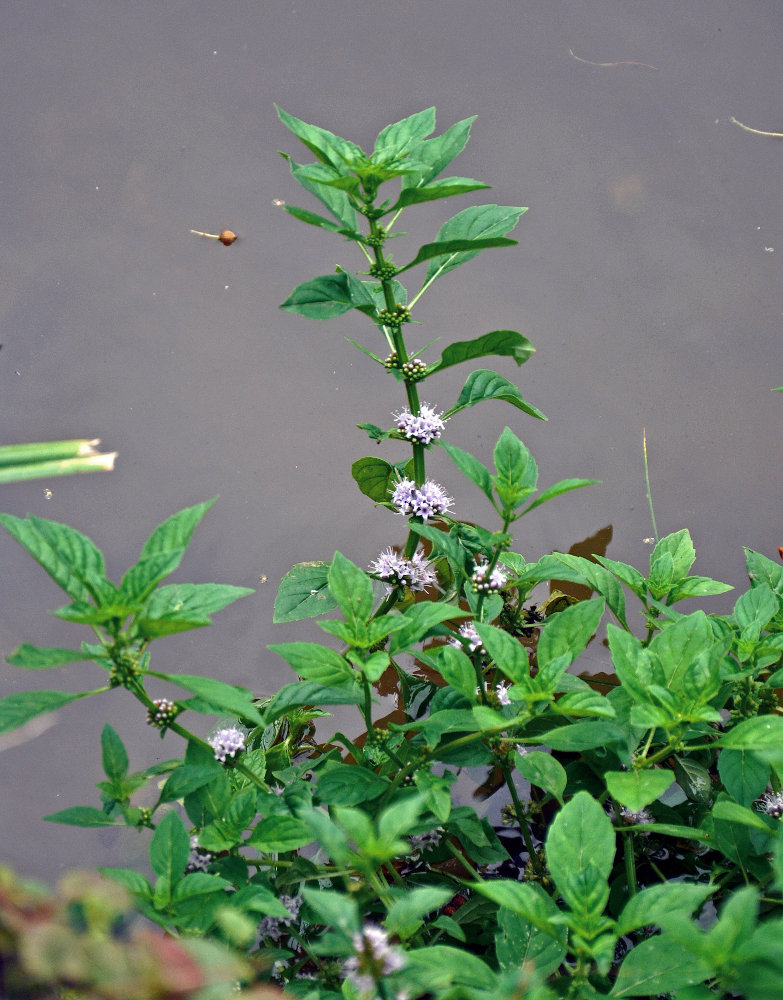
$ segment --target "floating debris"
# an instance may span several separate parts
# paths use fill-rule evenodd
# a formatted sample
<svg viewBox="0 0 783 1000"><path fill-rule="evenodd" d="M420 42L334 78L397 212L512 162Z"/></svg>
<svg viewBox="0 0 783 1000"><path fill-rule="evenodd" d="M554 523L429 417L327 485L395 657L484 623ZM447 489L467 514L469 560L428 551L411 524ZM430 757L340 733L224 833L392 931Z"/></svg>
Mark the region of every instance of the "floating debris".
<svg viewBox="0 0 783 1000"><path fill-rule="evenodd" d="M213 234L192 229L190 229L190 233L206 238L219 240L224 246L230 246L237 240L237 236L233 231L226 229L217 234Z"/></svg>

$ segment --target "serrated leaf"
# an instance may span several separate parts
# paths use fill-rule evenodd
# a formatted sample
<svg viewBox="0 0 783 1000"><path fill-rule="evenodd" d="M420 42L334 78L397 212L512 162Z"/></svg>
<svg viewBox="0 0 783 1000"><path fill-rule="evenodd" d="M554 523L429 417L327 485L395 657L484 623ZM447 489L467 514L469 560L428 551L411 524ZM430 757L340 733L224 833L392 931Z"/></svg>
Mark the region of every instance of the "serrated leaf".
<svg viewBox="0 0 783 1000"><path fill-rule="evenodd" d="M569 665L579 656L595 633L601 620L604 609L604 600L600 596L570 606L547 620L541 631L537 648L539 670L551 661L565 654L568 658Z"/></svg>
<svg viewBox="0 0 783 1000"><path fill-rule="evenodd" d="M170 682L191 692L222 711L235 715L253 722L259 726L264 720L253 703L254 696L252 692L242 687L227 684L214 678L181 674L171 674L149 671L151 675Z"/></svg>
<svg viewBox="0 0 783 1000"><path fill-rule="evenodd" d="M516 245L518 241L503 237L488 237L475 239L454 239L438 241L422 245L413 260L397 269L398 275L417 265L431 259L447 256L451 258L466 251L470 256L474 256L483 249L504 247Z"/></svg>
<svg viewBox="0 0 783 1000"><path fill-rule="evenodd" d="M476 116L473 116L454 124L441 135L430 139L423 139L415 148L415 158L420 167L419 176L405 175L402 179L402 192L406 193L431 183L464 148L469 138L470 128Z"/></svg>
<svg viewBox="0 0 783 1000"><path fill-rule="evenodd" d="M360 147L353 143L317 126L311 125L286 112L275 104L279 120L315 155L317 159L339 171L345 170L347 164L365 161L366 157Z"/></svg>
<svg viewBox="0 0 783 1000"><path fill-rule="evenodd" d="M191 506L180 511L169 517L154 530L145 543L140 554L140 560L148 558L159 553L180 550L184 553L198 524L217 498L215 497L208 501Z"/></svg>
<svg viewBox="0 0 783 1000"><path fill-rule="evenodd" d="M701 982L713 975L713 970L676 939L674 934L668 933L639 942L625 957L610 996L615 997L645 997L654 996Z"/></svg>
<svg viewBox="0 0 783 1000"><path fill-rule="evenodd" d="M481 369L473 372L468 377L455 405L443 416L447 419L463 409L474 406L485 400L496 399L507 402L519 409L539 419L547 420L543 413L534 406L524 400L518 388L512 383L496 372Z"/></svg>
<svg viewBox="0 0 783 1000"><path fill-rule="evenodd" d="M615 853L615 836L611 822L603 808L586 792L580 791L558 813L548 830L545 849L547 865L556 885L571 908L578 910L583 906L592 909L593 885L573 881L572 876L579 873L586 873L594 866L596 878L606 882L611 872Z"/></svg>
<svg viewBox="0 0 783 1000"><path fill-rule="evenodd" d="M158 825L152 838L149 853L151 867L158 876L167 880L170 886L174 886L184 872L190 852L190 840L183 823L178 814L172 811L166 814Z"/></svg>
<svg viewBox="0 0 783 1000"><path fill-rule="evenodd" d="M79 651L59 648L50 648L38 647L24 642L12 653L6 657L6 663L25 669L49 669L73 662L95 659L96 657L92 654Z"/></svg>
<svg viewBox="0 0 783 1000"><path fill-rule="evenodd" d="M15 693L0 699L0 734L16 729L37 716L49 713L65 705L95 693L91 691L87 692L73 693L57 691L45 691L35 690Z"/></svg>
<svg viewBox="0 0 783 1000"><path fill-rule="evenodd" d="M359 487L360 491L376 503L382 503L389 500L390 486L393 480L395 471L393 466L378 457L363 457L352 464L351 471L352 477Z"/></svg>
<svg viewBox="0 0 783 1000"><path fill-rule="evenodd" d="M437 235L437 242L442 243L452 240L477 239L500 236L504 236L515 227L526 208L491 205L472 206L459 213L442 226ZM472 251L460 251L433 260L426 271L425 284L429 283L476 256L479 250Z"/></svg>
<svg viewBox="0 0 783 1000"><path fill-rule="evenodd" d="M316 643L304 642L294 642L282 644L271 644L267 648L281 656L297 674L306 680L330 687L337 687L346 682L355 683L357 679L356 673L343 657L336 651Z"/></svg>
<svg viewBox="0 0 783 1000"><path fill-rule="evenodd" d="M111 585L104 578L104 564L102 555L91 540L69 526L47 521L29 515L24 519L0 512L0 523L63 590L76 600L87 601L91 599L99 601Z"/></svg>
<svg viewBox="0 0 783 1000"><path fill-rule="evenodd" d="M110 782L121 783L127 774L129 765L127 753L123 742L118 733L107 723L101 732L102 760L103 770Z"/></svg>
<svg viewBox="0 0 783 1000"><path fill-rule="evenodd" d="M98 827L124 825L100 810L89 806L75 806L43 817L44 821L53 822L83 827Z"/></svg>
<svg viewBox="0 0 783 1000"><path fill-rule="evenodd" d="M339 316L355 308L371 315L375 312L374 302L364 283L345 272L318 276L296 287L280 308L312 319L325 320Z"/></svg>
<svg viewBox="0 0 783 1000"><path fill-rule="evenodd" d="M669 770L658 770L648 769L643 771L605 772L604 777L609 793L623 806L634 812L638 812L661 796L674 781L674 776Z"/></svg>
<svg viewBox="0 0 783 1000"><path fill-rule="evenodd" d="M409 155L414 147L432 133L435 127L436 111L434 107L430 107L422 111L409 116L393 124L387 126L379 133L374 146L374 156L381 154L389 157L398 158Z"/></svg>
<svg viewBox="0 0 783 1000"><path fill-rule="evenodd" d="M283 577L275 599L273 621L277 623L302 620L308 618L315 617L336 607L337 602L328 588L329 563L320 561L298 563Z"/></svg>

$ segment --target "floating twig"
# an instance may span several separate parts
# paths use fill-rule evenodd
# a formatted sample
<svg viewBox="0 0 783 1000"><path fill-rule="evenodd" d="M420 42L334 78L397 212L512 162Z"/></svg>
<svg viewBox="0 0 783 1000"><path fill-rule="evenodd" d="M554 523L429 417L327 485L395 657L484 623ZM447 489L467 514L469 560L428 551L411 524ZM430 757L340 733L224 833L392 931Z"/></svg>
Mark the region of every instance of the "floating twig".
<svg viewBox="0 0 783 1000"><path fill-rule="evenodd" d="M642 62L632 61L598 62L585 59L575 55L573 49L569 49L569 53L572 58L579 62L589 65L603 68L625 66L633 66L647 68L658 72L660 68Z"/></svg>
<svg viewBox="0 0 783 1000"><path fill-rule="evenodd" d="M225 246L229 246L237 240L237 235L233 232L227 229L222 231L218 234L213 234L191 229L190 233L203 237L218 240Z"/></svg>
<svg viewBox="0 0 783 1000"><path fill-rule="evenodd" d="M761 130L750 127L737 120L734 116L729 117L730 122L735 124L745 131L753 134L780 139L783 139L783 132L777 132Z"/></svg>

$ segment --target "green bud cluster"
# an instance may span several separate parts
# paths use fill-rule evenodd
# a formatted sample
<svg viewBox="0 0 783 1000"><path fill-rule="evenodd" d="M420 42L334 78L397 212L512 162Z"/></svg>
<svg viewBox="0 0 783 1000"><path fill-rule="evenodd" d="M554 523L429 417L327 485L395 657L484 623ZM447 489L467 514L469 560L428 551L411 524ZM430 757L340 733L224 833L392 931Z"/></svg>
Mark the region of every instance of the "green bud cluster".
<svg viewBox="0 0 783 1000"><path fill-rule="evenodd" d="M395 305L393 310L383 309L378 312L378 320L382 325L394 328L398 328L411 320L411 314L409 309L399 303Z"/></svg>
<svg viewBox="0 0 783 1000"><path fill-rule="evenodd" d="M421 380L427 375L427 365L422 359L414 358L404 363L401 367L401 369L407 381L416 382Z"/></svg>
<svg viewBox="0 0 783 1000"><path fill-rule="evenodd" d="M382 263L375 263L370 266L369 271L370 276L374 277L380 280L391 280L397 272L396 266L392 262L386 261Z"/></svg>
<svg viewBox="0 0 783 1000"><path fill-rule="evenodd" d="M397 353L393 352L385 359L384 366L388 372L395 369L400 369L399 359Z"/></svg>

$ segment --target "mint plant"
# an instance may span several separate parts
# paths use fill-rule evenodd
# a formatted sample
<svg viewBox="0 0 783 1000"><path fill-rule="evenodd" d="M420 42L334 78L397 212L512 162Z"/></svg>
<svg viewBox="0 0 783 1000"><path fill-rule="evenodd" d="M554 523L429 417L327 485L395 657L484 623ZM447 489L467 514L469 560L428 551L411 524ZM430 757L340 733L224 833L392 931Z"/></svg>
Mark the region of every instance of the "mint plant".
<svg viewBox="0 0 783 1000"><path fill-rule="evenodd" d="M297 563L281 582L274 608L277 623L317 618L326 642L278 642L269 648L290 666L296 678L267 700L214 678L153 670L149 646L160 637L209 624L212 614L251 591L214 583L167 585L209 503L184 510L156 529L118 585L106 579L103 556L85 536L53 521L0 515L0 520L72 600L55 614L94 631L78 650L22 646L7 659L15 666L37 670L86 659L106 675L102 686L78 693L27 692L0 699L0 732L73 700L121 688L137 698L149 726L187 741L184 755L134 773L119 734L104 727L99 806L74 806L46 819L84 826L125 824L149 831L149 874L128 869L103 869L133 895L140 913L174 934L207 936L245 950L255 963L243 982L269 981L310 1000L392 998L642 998L779 997L783 968L782 723L778 693L783 684L783 566L748 550L749 588L728 616L681 610L682 601L723 593L729 586L691 573L696 553L686 529L658 540L645 573L616 559L514 552L512 525L542 504L593 481L569 478L540 491L536 461L510 426L501 431L488 463L445 440L449 421L481 402L498 400L535 419L544 416L506 376L489 369L472 370L452 405L439 399L437 374L452 366L494 356L522 365L535 351L521 332L498 329L442 347L409 342L417 302L435 283L485 250L505 248L525 209L486 204L460 210L403 264L390 251L403 210L487 188L476 180L440 175L467 143L472 119L434 136L434 108L382 129L372 153L278 109L281 121L316 159L305 165L284 154L294 178L329 214L287 206L292 217L354 243L364 263L300 283L282 305L290 313L324 321L357 309L372 327L370 346L354 345L405 393L390 425L367 422L359 426L383 453L356 459L351 470L361 494L405 522L405 538L357 562L337 551L329 562ZM428 477L427 456L442 447L458 473L485 496L494 519L487 527L459 520L459 489ZM607 642L615 673L608 686L579 675L579 659L608 613ZM465 767L486 775L480 793L501 798L503 823L495 826L455 789ZM595 595L577 602L540 602L536 590L553 579L579 582ZM356 724L348 733L329 730L329 707L356 706ZM185 726L188 711L217 717L206 741ZM171 685L168 697L151 699L146 684L151 678ZM153 806L135 806L134 796L152 782ZM400 279L408 272L421 275L410 293Z"/></svg>

